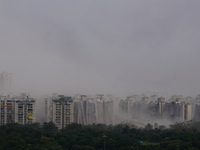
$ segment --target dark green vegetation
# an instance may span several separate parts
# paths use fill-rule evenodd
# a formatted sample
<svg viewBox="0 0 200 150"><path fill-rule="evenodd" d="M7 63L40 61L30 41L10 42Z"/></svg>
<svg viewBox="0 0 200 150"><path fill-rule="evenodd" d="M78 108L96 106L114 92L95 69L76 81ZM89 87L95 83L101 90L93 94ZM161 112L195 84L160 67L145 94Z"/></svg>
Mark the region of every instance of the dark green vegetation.
<svg viewBox="0 0 200 150"><path fill-rule="evenodd" d="M126 126L128 125L122 125L108 126L100 124L84 126L79 124L72 124L68 126L64 130L58 131L54 124L51 122L49 123L45 123L41 128L39 124L26 125L10 124L0 126L0 149L10 150L14 150L18 149L23 150L35 150L39 149L44 150L60 150L64 149L69 150L102 150L106 147L106 150L198 150L200 147L200 133L198 128L200 127L200 123L190 124L189 125L183 124L177 124L170 126L169 130L162 126L154 125L154 130L152 125L148 124L142 129Z"/></svg>

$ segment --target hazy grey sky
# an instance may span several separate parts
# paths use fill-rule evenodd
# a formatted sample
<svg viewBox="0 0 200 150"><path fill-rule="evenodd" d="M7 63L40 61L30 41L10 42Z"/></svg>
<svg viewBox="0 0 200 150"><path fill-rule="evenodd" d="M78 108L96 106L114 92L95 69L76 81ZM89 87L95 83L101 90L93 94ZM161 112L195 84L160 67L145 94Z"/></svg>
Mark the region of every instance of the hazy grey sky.
<svg viewBox="0 0 200 150"><path fill-rule="evenodd" d="M57 1L53 0L19 0L15 1L7 0L0 0L0 49L1 53L0 62L0 71L13 72L16 77L17 92L39 93L37 94L57 92L61 93L73 94L77 93L86 94L107 93L129 95L137 93L150 92L166 92L170 94L181 94L185 96L195 96L200 93L200 21L200 0L168 0L164 1L156 0L83 0L61 0Z"/></svg>

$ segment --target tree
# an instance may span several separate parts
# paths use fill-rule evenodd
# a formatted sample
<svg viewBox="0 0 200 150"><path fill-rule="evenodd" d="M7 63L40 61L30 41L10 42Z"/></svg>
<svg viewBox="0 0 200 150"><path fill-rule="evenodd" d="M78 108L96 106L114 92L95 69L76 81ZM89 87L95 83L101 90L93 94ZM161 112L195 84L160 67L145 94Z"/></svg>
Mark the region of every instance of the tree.
<svg viewBox="0 0 200 150"><path fill-rule="evenodd" d="M47 122L49 123L45 122L42 127L43 131L45 131L56 132L58 129L53 122Z"/></svg>
<svg viewBox="0 0 200 150"><path fill-rule="evenodd" d="M149 122L146 126L145 124L145 129L148 130L152 130L153 128L153 124L152 126Z"/></svg>

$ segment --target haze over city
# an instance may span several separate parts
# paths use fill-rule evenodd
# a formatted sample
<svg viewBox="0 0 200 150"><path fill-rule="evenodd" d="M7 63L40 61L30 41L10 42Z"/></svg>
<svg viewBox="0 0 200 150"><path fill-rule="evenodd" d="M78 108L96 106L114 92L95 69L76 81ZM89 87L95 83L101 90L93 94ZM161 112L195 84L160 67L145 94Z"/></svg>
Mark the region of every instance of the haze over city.
<svg viewBox="0 0 200 150"><path fill-rule="evenodd" d="M200 33L199 0L92 0L0 0L0 122L0 150L22 149L83 150L144 150L148 149L165 150L179 149L184 150L196 150L200 148L200 54Z"/></svg>
<svg viewBox="0 0 200 150"><path fill-rule="evenodd" d="M1 47L0 71L4 71L14 73L16 78L15 93L28 92L33 96L39 96L48 95L55 92L71 95L78 93L84 94L109 93L120 96L125 96L133 94L152 93L164 93L164 96L176 94L186 96L197 96L200 92L200 82L199 78L200 74L199 66L200 62L199 39L200 34L199 1L195 0L191 1L183 0L172 1L174 0L163 1L153 0L152 1L130 0L125 1L117 0L105 1L107 0L95 1L88 0L82 1L66 1L62 0L54 2L53 0L43 1L36 0L32 1L27 1L23 0L13 1L2 0L0 3L0 43Z"/></svg>

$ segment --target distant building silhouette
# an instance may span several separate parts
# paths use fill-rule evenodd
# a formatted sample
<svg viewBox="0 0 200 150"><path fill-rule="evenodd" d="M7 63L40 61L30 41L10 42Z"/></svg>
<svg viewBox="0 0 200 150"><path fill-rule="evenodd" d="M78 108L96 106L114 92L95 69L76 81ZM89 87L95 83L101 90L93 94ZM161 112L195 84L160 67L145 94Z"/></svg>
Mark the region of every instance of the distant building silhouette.
<svg viewBox="0 0 200 150"><path fill-rule="evenodd" d="M12 93L14 90L14 86L15 78L13 73L1 72L0 77L0 92L3 93Z"/></svg>

